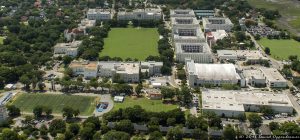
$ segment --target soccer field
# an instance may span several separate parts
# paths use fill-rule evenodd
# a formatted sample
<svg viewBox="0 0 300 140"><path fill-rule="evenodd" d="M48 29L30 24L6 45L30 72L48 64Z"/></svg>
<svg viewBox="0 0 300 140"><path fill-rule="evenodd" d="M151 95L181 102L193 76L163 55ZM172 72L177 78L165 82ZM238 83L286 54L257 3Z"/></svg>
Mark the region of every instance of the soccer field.
<svg viewBox="0 0 300 140"><path fill-rule="evenodd" d="M100 51L100 56L121 57L123 60L127 58L137 59L142 61L150 55L156 56L158 55L157 42L159 39L159 35L156 28L112 28L107 38L104 39L104 48L101 53Z"/></svg>
<svg viewBox="0 0 300 140"><path fill-rule="evenodd" d="M71 107L74 109L79 109L80 111L80 115L91 115L93 112L95 108L96 101L96 97L85 96L69 95L64 95L44 94L25 94L25 93L17 96L15 100L14 100L12 104L20 108L21 110L22 111L32 113L32 111L35 106L39 106L39 105L48 107L52 109L54 114L59 114L61 113L63 108L67 106Z"/></svg>
<svg viewBox="0 0 300 140"><path fill-rule="evenodd" d="M263 38L257 42L264 47L269 47L271 52L271 56L276 59L279 60L287 60L290 55L298 55L299 58L300 56L300 43L294 40L277 40L275 39L271 40L264 38Z"/></svg>
<svg viewBox="0 0 300 140"><path fill-rule="evenodd" d="M164 104L163 105L162 100L152 100L145 98L141 98L135 99L128 97L126 97L123 103L115 103L114 106L113 110L117 110L121 108L125 108L132 107L136 105L138 105L140 106L147 111L155 112L159 112L172 110L177 108L177 105L168 104Z"/></svg>

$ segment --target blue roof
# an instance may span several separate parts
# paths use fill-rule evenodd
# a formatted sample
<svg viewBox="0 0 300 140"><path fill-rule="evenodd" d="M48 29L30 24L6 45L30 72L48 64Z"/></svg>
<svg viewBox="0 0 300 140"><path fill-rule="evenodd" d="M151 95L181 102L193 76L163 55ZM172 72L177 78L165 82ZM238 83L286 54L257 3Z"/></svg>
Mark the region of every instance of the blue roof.
<svg viewBox="0 0 300 140"><path fill-rule="evenodd" d="M194 10L195 13L214 13L216 11L212 10Z"/></svg>

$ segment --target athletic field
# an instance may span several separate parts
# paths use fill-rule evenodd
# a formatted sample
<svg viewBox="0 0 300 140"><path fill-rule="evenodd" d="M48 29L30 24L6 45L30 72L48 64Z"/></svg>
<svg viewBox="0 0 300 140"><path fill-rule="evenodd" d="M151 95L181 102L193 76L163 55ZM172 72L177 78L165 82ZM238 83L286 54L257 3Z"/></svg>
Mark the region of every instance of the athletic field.
<svg viewBox="0 0 300 140"><path fill-rule="evenodd" d="M126 97L123 103L114 103L114 107L113 110L117 110L121 108L125 108L132 107L136 105L138 105L142 107L144 109L148 111L155 112L159 112L172 110L177 108L177 105L168 104L164 104L163 105L162 100L151 100L146 98L142 98L134 99L130 97Z"/></svg>
<svg viewBox="0 0 300 140"><path fill-rule="evenodd" d="M298 55L299 58L300 56L300 42L298 42L294 40L279 40L275 39L271 40L264 38L263 38L257 42L264 47L269 47L271 52L271 56L276 59L279 60L287 60L290 55Z"/></svg>
<svg viewBox="0 0 300 140"><path fill-rule="evenodd" d="M107 38L104 39L104 48L100 54L100 56L121 57L124 61L124 59L129 58L135 59L136 58L140 60L145 60L149 55L158 56L157 42L159 39L159 35L156 28L112 28Z"/></svg>
<svg viewBox="0 0 300 140"><path fill-rule="evenodd" d="M25 112L32 113L32 111L35 106L39 106L39 105L48 107L52 109L54 114L60 114L62 111L63 107L68 106L73 108L74 109L79 109L80 111L80 115L91 115L95 109L95 105L96 97L85 96L69 95L64 95L44 94L27 94L23 93L25 94L19 94L13 102L12 104L20 108L22 112Z"/></svg>

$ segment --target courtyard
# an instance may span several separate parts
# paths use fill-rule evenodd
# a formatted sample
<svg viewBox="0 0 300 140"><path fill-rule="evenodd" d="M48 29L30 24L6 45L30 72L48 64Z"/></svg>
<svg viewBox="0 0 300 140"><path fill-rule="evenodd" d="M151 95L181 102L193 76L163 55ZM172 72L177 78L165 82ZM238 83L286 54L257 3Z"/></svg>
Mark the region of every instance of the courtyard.
<svg viewBox="0 0 300 140"><path fill-rule="evenodd" d="M140 60L141 61L145 60L149 55L155 56L159 55L157 47L157 42L159 39L159 35L156 28L112 28L107 38L104 39L104 48L101 53L100 51L100 56L121 57L123 60L127 58L136 59Z"/></svg>

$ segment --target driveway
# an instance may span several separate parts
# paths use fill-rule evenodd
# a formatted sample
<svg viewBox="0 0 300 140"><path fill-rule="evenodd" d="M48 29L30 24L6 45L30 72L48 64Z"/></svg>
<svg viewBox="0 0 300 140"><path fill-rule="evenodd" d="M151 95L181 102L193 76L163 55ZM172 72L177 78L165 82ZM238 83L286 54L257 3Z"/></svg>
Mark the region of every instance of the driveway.
<svg viewBox="0 0 300 140"><path fill-rule="evenodd" d="M100 102L108 102L108 107L104 110L102 112L98 112L95 108L94 115L97 116L101 116L106 113L112 110L113 108L114 103L112 99L111 100L111 95L109 94L104 94L100 95Z"/></svg>

